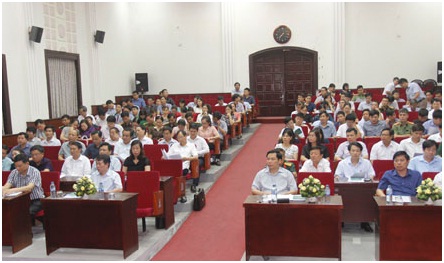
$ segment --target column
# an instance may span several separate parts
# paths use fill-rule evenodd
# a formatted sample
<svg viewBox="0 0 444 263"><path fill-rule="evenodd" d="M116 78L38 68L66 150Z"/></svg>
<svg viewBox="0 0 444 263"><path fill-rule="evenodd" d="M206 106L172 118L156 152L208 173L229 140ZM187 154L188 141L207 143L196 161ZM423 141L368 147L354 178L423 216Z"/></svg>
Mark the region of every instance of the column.
<svg viewBox="0 0 444 263"><path fill-rule="evenodd" d="M333 76L334 78L334 82L337 86L337 88L341 88L343 83L345 82L345 4L347 3L341 2L333 2L334 8L334 14L333 18L334 32L333 50L334 68L333 66L334 72Z"/></svg>
<svg viewBox="0 0 444 263"><path fill-rule="evenodd" d="M224 91L229 92L233 88L232 86L234 82L234 67L233 63L234 59L234 2L221 2L221 17L222 39L222 43L223 75L223 85Z"/></svg>

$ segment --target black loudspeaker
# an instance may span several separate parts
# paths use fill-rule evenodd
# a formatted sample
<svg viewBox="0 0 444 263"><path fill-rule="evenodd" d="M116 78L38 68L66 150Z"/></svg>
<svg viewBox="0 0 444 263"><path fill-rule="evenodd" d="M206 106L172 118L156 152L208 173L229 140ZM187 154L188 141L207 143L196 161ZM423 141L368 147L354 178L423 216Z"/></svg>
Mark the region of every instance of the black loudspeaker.
<svg viewBox="0 0 444 263"><path fill-rule="evenodd" d="M442 83L442 61L441 61L437 63L437 83Z"/></svg>
<svg viewBox="0 0 444 263"><path fill-rule="evenodd" d="M135 74L136 84L136 91L141 92L148 92L149 88L148 83L148 74L146 73L137 73Z"/></svg>
<svg viewBox="0 0 444 263"><path fill-rule="evenodd" d="M29 34L29 40L38 43L42 42L41 41L42 36L43 32L43 28L38 27L34 26L32 26L30 31Z"/></svg>
<svg viewBox="0 0 444 263"><path fill-rule="evenodd" d="M95 35L94 38L95 42L102 43L104 42L104 39L105 33L106 32L97 30Z"/></svg>

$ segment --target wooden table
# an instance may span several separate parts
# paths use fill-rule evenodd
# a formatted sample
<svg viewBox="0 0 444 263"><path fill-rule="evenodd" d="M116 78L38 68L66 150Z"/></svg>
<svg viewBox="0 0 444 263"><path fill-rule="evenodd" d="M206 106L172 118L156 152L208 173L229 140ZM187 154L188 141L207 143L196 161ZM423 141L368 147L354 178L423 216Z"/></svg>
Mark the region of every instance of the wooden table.
<svg viewBox="0 0 444 263"><path fill-rule="evenodd" d="M137 203L137 193L116 193L113 199L108 198L100 200L100 195L96 194L84 199L46 198L41 201L45 212L45 225L46 247L48 255L60 247L85 248L110 249L118 249L123 250L124 259L138 249L138 234L136 213Z"/></svg>
<svg viewBox="0 0 444 263"><path fill-rule="evenodd" d="M385 197L374 197L378 207L379 215L376 226L376 260L405 261L423 261L427 260L442 261L442 205L427 206L422 202L417 200L416 197L412 197L412 203L401 205L387 205L385 201Z"/></svg>
<svg viewBox="0 0 444 263"><path fill-rule="evenodd" d="M338 182L335 182L335 194L341 196L343 203L343 211L342 218L343 222L375 222L378 215L377 205L375 203L373 198L376 192L377 187L380 182L346 182L342 183Z"/></svg>
<svg viewBox="0 0 444 263"><path fill-rule="evenodd" d="M11 197L7 197L3 198L2 203L2 246L12 246L12 252L15 253L32 244L32 239L31 218L29 210L30 204L30 193L22 193L17 196Z"/></svg>
<svg viewBox="0 0 444 263"><path fill-rule="evenodd" d="M160 179L160 189L163 191L164 195L164 214L160 216L156 217L156 228L160 229L161 228L167 229L172 225L173 225L175 221L174 212L174 187L173 183L174 177L170 176L161 176Z"/></svg>
<svg viewBox="0 0 444 263"><path fill-rule="evenodd" d="M342 208L343 208L341 196L331 196L331 201L327 203L310 204L303 202L271 204L257 203L261 196L248 196L243 205L245 210L245 230L246 252L246 258L248 261L251 255L276 256L324 257L341 259L341 239L342 231L341 226Z"/></svg>

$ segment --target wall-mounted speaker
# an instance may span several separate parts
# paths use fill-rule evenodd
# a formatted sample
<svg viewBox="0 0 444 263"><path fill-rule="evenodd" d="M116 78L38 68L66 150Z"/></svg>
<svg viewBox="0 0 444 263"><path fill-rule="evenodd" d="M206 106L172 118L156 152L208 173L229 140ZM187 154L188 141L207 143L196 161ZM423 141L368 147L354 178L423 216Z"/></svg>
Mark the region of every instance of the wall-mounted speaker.
<svg viewBox="0 0 444 263"><path fill-rule="evenodd" d="M136 73L135 75L136 91L141 92L148 92L149 88L148 83L148 74L146 73Z"/></svg>
<svg viewBox="0 0 444 263"><path fill-rule="evenodd" d="M442 61L439 61L437 64L437 83L441 84L442 82Z"/></svg>
<svg viewBox="0 0 444 263"><path fill-rule="evenodd" d="M32 26L30 31L29 32L29 40L38 43L42 42L41 41L42 36L43 32L43 28L38 27L34 26Z"/></svg>
<svg viewBox="0 0 444 263"><path fill-rule="evenodd" d="M94 38L95 42L102 43L104 42L104 39L105 33L106 32L97 30L95 35Z"/></svg>

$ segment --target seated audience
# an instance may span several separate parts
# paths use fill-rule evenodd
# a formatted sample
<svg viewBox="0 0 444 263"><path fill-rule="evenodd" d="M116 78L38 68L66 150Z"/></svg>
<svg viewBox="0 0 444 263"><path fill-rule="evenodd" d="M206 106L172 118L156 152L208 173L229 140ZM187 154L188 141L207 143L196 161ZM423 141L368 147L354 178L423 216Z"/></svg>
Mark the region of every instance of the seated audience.
<svg viewBox="0 0 444 263"><path fill-rule="evenodd" d="M60 146L61 144L60 139L59 141L56 137L55 131L55 127L51 125L49 125L45 127L45 131L46 139L42 140L40 145L45 146Z"/></svg>
<svg viewBox="0 0 444 263"><path fill-rule="evenodd" d="M165 144L169 146L170 149L172 145L176 143L178 143L178 141L172 138L172 128L167 126L163 128L163 138L159 139L158 144Z"/></svg>
<svg viewBox="0 0 444 263"><path fill-rule="evenodd" d="M326 87L322 87L320 90L320 93L315 100L314 104L319 104L324 101L325 96L326 98L327 92L328 92Z"/></svg>
<svg viewBox="0 0 444 263"><path fill-rule="evenodd" d="M394 164L395 169L391 170L385 172L380 181L377 188L376 192L376 196L385 196L384 192L390 184L393 191L393 195L412 196L416 196L416 189L421 183L422 179L421 174L417 171L412 170L408 168L410 158L408 154L404 151L399 151L394 154L393 158Z"/></svg>
<svg viewBox="0 0 444 263"><path fill-rule="evenodd" d="M28 127L26 128L26 132L28 135L28 142L31 146L31 147L35 145L39 145L41 144L41 140L37 137L36 136L36 128L34 127Z"/></svg>
<svg viewBox="0 0 444 263"><path fill-rule="evenodd" d="M418 119L414 121L415 125L417 123L423 124L422 125L429 120L428 117L428 110L423 108L418 111Z"/></svg>
<svg viewBox="0 0 444 263"><path fill-rule="evenodd" d="M74 130L72 129L69 133L68 140L62 144L58 154L58 158L59 160L63 160L71 156L70 143L71 142L78 142L79 131L78 130ZM78 143L81 145L81 153L84 152L85 152L86 148L84 144L81 142Z"/></svg>
<svg viewBox="0 0 444 263"><path fill-rule="evenodd" d="M368 151L366 146L363 142L357 141L358 135L356 128L348 128L346 132L346 136L347 140L339 145L336 152L335 157L334 156L335 161L339 161L344 159L350 156L350 151L349 153L348 147L350 144L355 142L359 143L362 147L361 153L361 157L365 159L368 159Z"/></svg>
<svg viewBox="0 0 444 263"><path fill-rule="evenodd" d="M58 129L62 130L66 127L70 127L71 119L70 121L70 116L66 114L63 114L61 118L62 126L59 126Z"/></svg>
<svg viewBox="0 0 444 263"><path fill-rule="evenodd" d="M442 124L442 110L437 110L433 112L433 114L432 119L425 122L424 125L423 125L427 135L432 135L440 132L438 127Z"/></svg>
<svg viewBox="0 0 444 263"><path fill-rule="evenodd" d="M213 106L225 106L228 104L224 102L224 100L223 96L218 96L217 101L217 103Z"/></svg>
<svg viewBox="0 0 444 263"><path fill-rule="evenodd" d="M439 124L439 133L437 133L433 134L428 137L429 140L433 140L438 143L441 143L442 141L442 124Z"/></svg>
<svg viewBox="0 0 444 263"><path fill-rule="evenodd" d="M141 98L139 98L139 92L135 90L135 91L132 92L132 97L131 101L133 105L138 107L139 108L145 108L146 106L146 105L145 101Z"/></svg>
<svg viewBox="0 0 444 263"><path fill-rule="evenodd" d="M88 123L86 119L85 119L80 122L79 130L81 139L88 140L91 138L91 133L95 131L96 129Z"/></svg>
<svg viewBox="0 0 444 263"><path fill-rule="evenodd" d="M169 93L167 89L163 89L162 91L161 89L160 96L162 96L166 99L166 103L171 104L169 105L175 106L175 104L174 100L170 97L169 98Z"/></svg>
<svg viewBox="0 0 444 263"><path fill-rule="evenodd" d="M207 140L210 150L215 150L215 142L217 139L221 140L219 133L214 126L211 125L211 121L209 117L208 116L204 116L201 121L202 126L198 128L198 135L206 140ZM213 163L217 164L215 165L220 165L220 154L213 154L215 155L211 157Z"/></svg>
<svg viewBox="0 0 444 263"><path fill-rule="evenodd" d="M350 156L339 162L335 172L335 178L341 181L345 179L348 181L354 176L357 176L371 179L375 176L375 172L370 161L361 157L362 149L363 151L363 146L357 142L353 142L348 145L348 151L350 152Z"/></svg>
<svg viewBox="0 0 444 263"><path fill-rule="evenodd" d="M44 156L44 149L45 148L40 145L36 145L30 148L32 149L30 150L32 159L30 162L30 166L37 168L40 172L53 171L53 168L51 160L45 157Z"/></svg>
<svg viewBox="0 0 444 263"><path fill-rule="evenodd" d="M34 125L36 129L35 136L40 140L44 140L46 138L45 133L45 126L46 128L45 122L41 119L37 119L34 123Z"/></svg>
<svg viewBox="0 0 444 263"><path fill-rule="evenodd" d="M244 87L244 92L243 97L244 101L249 103L252 106L256 105L255 104L255 100L254 96L250 95L251 90L249 89L251 88L246 87L245 89Z"/></svg>
<svg viewBox="0 0 444 263"><path fill-rule="evenodd" d="M273 185L275 185L277 189L277 194L296 194L298 189L296 183L294 176L291 172L282 167L283 159L283 155L276 149L271 150L266 153L267 160L267 167L259 171L256 175L252 184L252 195L267 195L271 194L271 190L273 189Z"/></svg>
<svg viewBox="0 0 444 263"><path fill-rule="evenodd" d="M305 104L307 108L307 110L310 114L311 113L315 110L316 106L315 105L312 101L312 97L309 93L305 98Z"/></svg>
<svg viewBox="0 0 444 263"><path fill-rule="evenodd" d="M198 129L199 127L195 124L194 124L190 126L189 136L187 136L187 139L188 143L194 144L196 148L198 156L199 162L199 167L205 166L204 165L204 155L210 152L209 146L208 145L205 139L199 136L198 135ZM196 189L191 189L194 190Z"/></svg>
<svg viewBox="0 0 444 263"><path fill-rule="evenodd" d="M211 108L209 104L204 104L202 107L202 113L198 114L196 122L199 123L201 123L201 120L203 116L208 116L210 118L211 124L213 121L213 117L211 113L210 115L211 111Z"/></svg>
<svg viewBox="0 0 444 263"><path fill-rule="evenodd" d="M358 106L358 110L361 111L365 110L366 109L371 110L372 104L372 94L368 93L365 96L365 100L361 102L360 103Z"/></svg>
<svg viewBox="0 0 444 263"><path fill-rule="evenodd" d="M146 130L141 127L142 126L137 126L135 129L136 137L142 144L142 146L148 144L148 145L152 145L153 144L153 140L150 138L146 136Z"/></svg>
<svg viewBox="0 0 444 263"><path fill-rule="evenodd" d="M29 157L30 157L30 148L32 147L30 143L28 141L28 134L24 132L20 132L17 136L17 141L18 145L14 146L9 153L8 156L10 158L13 160L12 155L12 151L16 149L21 150Z"/></svg>
<svg viewBox="0 0 444 263"><path fill-rule="evenodd" d="M306 160L299 171L302 172L331 172L330 163L329 161L323 158L322 152L322 148L318 146L315 146L311 148L310 153L310 159Z"/></svg>
<svg viewBox="0 0 444 263"><path fill-rule="evenodd" d="M70 176L75 176L79 177L84 176L91 176L91 164L88 158L81 154L82 150L82 146L80 142L76 141L70 141L69 146L71 155L65 159L62 167L61 176L59 177Z"/></svg>
<svg viewBox="0 0 444 263"><path fill-rule="evenodd" d="M203 104L203 100L200 96L198 99L197 97L196 105L193 107L193 111L197 114L198 114L202 113L202 109L204 102Z"/></svg>
<svg viewBox="0 0 444 263"><path fill-rule="evenodd" d="M214 114L213 119L214 122L213 125L217 130L221 139L220 141L222 142L220 144L222 149L224 145L224 139L228 131L228 126L223 116L220 112L216 111Z"/></svg>
<svg viewBox="0 0 444 263"><path fill-rule="evenodd" d="M435 141L431 140L427 140L422 143L423 154L412 158L408 165L408 169L418 171L421 175L425 172L442 172L442 161L441 157L437 156L436 155L438 145Z"/></svg>
<svg viewBox="0 0 444 263"><path fill-rule="evenodd" d="M412 128L414 124L413 123L408 121L409 114L407 110L405 109L401 109L399 112L399 122L395 123L392 128L396 137L409 137L411 133L411 128Z"/></svg>
<svg viewBox="0 0 444 263"><path fill-rule="evenodd" d="M436 98L432 100L432 102L431 109L427 109L429 110L428 117L430 119L434 118L433 117L433 112L436 110L441 110L442 108L442 103L441 105L442 101Z"/></svg>
<svg viewBox="0 0 444 263"><path fill-rule="evenodd" d="M386 116L386 120L385 118L386 124L386 126L391 129L395 123L399 122L399 119L397 118L394 110L388 109L385 114Z"/></svg>
<svg viewBox="0 0 444 263"><path fill-rule="evenodd" d="M237 81L234 85L235 89L231 91L231 96L236 95L234 94L242 95L242 91L240 89L240 83L238 82Z"/></svg>
<svg viewBox="0 0 444 263"><path fill-rule="evenodd" d="M86 106L81 106L79 109L79 115L77 119L79 124L82 120L84 120L87 116L91 116L93 120L93 123L96 124L95 120L93 115L88 114L88 112L86 111L88 111ZM72 124L72 121L71 122Z"/></svg>
<svg viewBox="0 0 444 263"><path fill-rule="evenodd" d="M299 142L299 139L304 139L305 137L302 128L294 124L292 117L287 116L284 120L285 126L280 132L278 138L280 140L284 130L288 128L292 130L294 133L296 142ZM301 113L300 115L302 115Z"/></svg>
<svg viewBox="0 0 444 263"><path fill-rule="evenodd" d="M121 122L120 124L123 129L128 128L132 128L132 122L130 117L130 113L128 112L122 112L120 116L121 116Z"/></svg>
<svg viewBox="0 0 444 263"><path fill-rule="evenodd" d="M322 144L324 144L322 130L319 128L314 128L314 129L310 131L307 137L307 142L304 146L302 150L301 161L305 161L309 159L310 159L310 152L311 148L317 146L321 148L322 156L328 160L330 156L327 147Z"/></svg>
<svg viewBox="0 0 444 263"><path fill-rule="evenodd" d="M121 171L121 167L122 163L121 162L117 157L113 155L113 151L112 146L108 143L105 142L101 144L99 148L99 155L106 155L110 156L110 162L109 169L113 170L113 171L117 172ZM96 160L94 160L91 170L92 173L97 172L96 164Z"/></svg>
<svg viewBox="0 0 444 263"><path fill-rule="evenodd" d="M380 141L373 145L370 155L370 161L373 162L373 160L391 160L393 159L393 155L400 150L400 146L397 142L393 141L394 134L393 130L392 130L388 128L384 128L381 133L381 141Z"/></svg>
<svg viewBox="0 0 444 263"><path fill-rule="evenodd" d="M359 125L357 125L356 120L356 115L352 113L353 114L348 114L345 119L346 121L346 123L340 125L336 133L336 137L340 137L344 138L347 137L346 132L348 129L353 128L357 130L357 137L363 137L364 133Z"/></svg>
<svg viewBox="0 0 444 263"><path fill-rule="evenodd" d="M412 128L411 137L403 140L400 143L400 150L403 151L407 152L410 158L409 159L414 157L417 155L423 155L422 144L426 140L422 138L424 133L424 127L420 124L414 124Z"/></svg>
<svg viewBox="0 0 444 263"><path fill-rule="evenodd" d="M361 120L359 120L358 124L362 131L363 131L364 124L365 122L370 120L370 116L369 114L370 110L368 109L366 109L362 111L362 116Z"/></svg>
<svg viewBox="0 0 444 263"><path fill-rule="evenodd" d="M150 160L146 157L144 152L143 147L140 141L136 139L131 142L130 152L128 157L124 160L124 164L123 165L122 170L125 174L129 171L150 171L151 169L150 164Z"/></svg>
<svg viewBox="0 0 444 263"><path fill-rule="evenodd" d="M185 176L190 173L190 164L192 160L198 160L198 153L195 145L187 141L187 134L183 131L179 131L177 135L178 143L174 144L170 149L168 153L171 154L179 154L182 159L182 175ZM195 192L199 182L199 178L194 178L190 191ZM187 201L183 197L180 202ZM203 118L209 118L207 116Z"/></svg>
<svg viewBox="0 0 444 263"><path fill-rule="evenodd" d="M69 133L72 129L77 130L79 126L79 121L77 119L73 119L70 123L70 126L64 127L60 135L60 141L63 142L68 141Z"/></svg>
<svg viewBox="0 0 444 263"><path fill-rule="evenodd" d="M329 116L330 115L326 112L321 112L319 116L320 117L320 121L318 125L315 126L313 123L314 128L315 127L320 127L318 128L322 129L325 139L326 138L334 137L336 134L336 129L334 125L330 122L328 122Z"/></svg>
<svg viewBox="0 0 444 263"><path fill-rule="evenodd" d="M364 92L364 89L362 85L358 85L357 88L357 94L354 94L352 98L352 101L355 102L360 102L358 103L365 101L366 99Z"/></svg>
<svg viewBox="0 0 444 263"><path fill-rule="evenodd" d="M91 135L92 141L86 148L86 149L83 153L83 155L90 159L95 159L99 154L99 148L102 142L102 132L100 131L94 131Z"/></svg>
<svg viewBox="0 0 444 263"><path fill-rule="evenodd" d="M106 119L106 125L101 126L102 137L106 140L110 138L110 129L114 128L114 127L118 129L119 131L119 135L122 136L122 132L124 128L120 125L116 123L116 119L115 116L108 116Z"/></svg>
<svg viewBox="0 0 444 263"><path fill-rule="evenodd" d="M8 150L9 150L7 145L3 144L2 145L2 171L10 171L13 163L12 159L7 156Z"/></svg>
<svg viewBox="0 0 444 263"><path fill-rule="evenodd" d="M384 128L386 128L386 122L381 120L379 120L379 112L376 110L372 110L369 112L370 118L370 120L364 123L364 127L363 128L365 137L366 136L379 136Z"/></svg>
<svg viewBox="0 0 444 263"><path fill-rule="evenodd" d="M131 143L132 139L134 136L134 131L130 129L126 128L122 133L123 133L122 140L115 144L114 149L114 155L115 155L122 161L126 160L130 155Z"/></svg>
<svg viewBox="0 0 444 263"><path fill-rule="evenodd" d="M298 150L299 152L298 146L294 144L295 139L294 138L294 134L291 128L285 128L282 133L281 138L281 143L276 144L274 148L280 148L284 149L285 152L285 156L284 160L298 160Z"/></svg>
<svg viewBox="0 0 444 263"><path fill-rule="evenodd" d="M150 130L150 134L152 134L152 139L155 140L160 140L163 136L163 128L164 130L163 121L164 121L162 116L156 116L155 121L155 126Z"/></svg>
<svg viewBox="0 0 444 263"><path fill-rule="evenodd" d="M110 132L110 138L109 138L104 141L108 143L113 146L114 146L118 143L122 141L121 137L120 139L119 131L116 127L112 127L114 128L111 128L109 132Z"/></svg>
<svg viewBox="0 0 444 263"><path fill-rule="evenodd" d="M30 204L29 211L32 219L35 215L35 214L42 210L42 205L40 199L45 197L42 185L40 172L34 167L30 166L28 156L24 154L18 154L14 159L14 163L16 168L9 174L6 184L2 188L2 196L19 192L30 193Z"/></svg>

